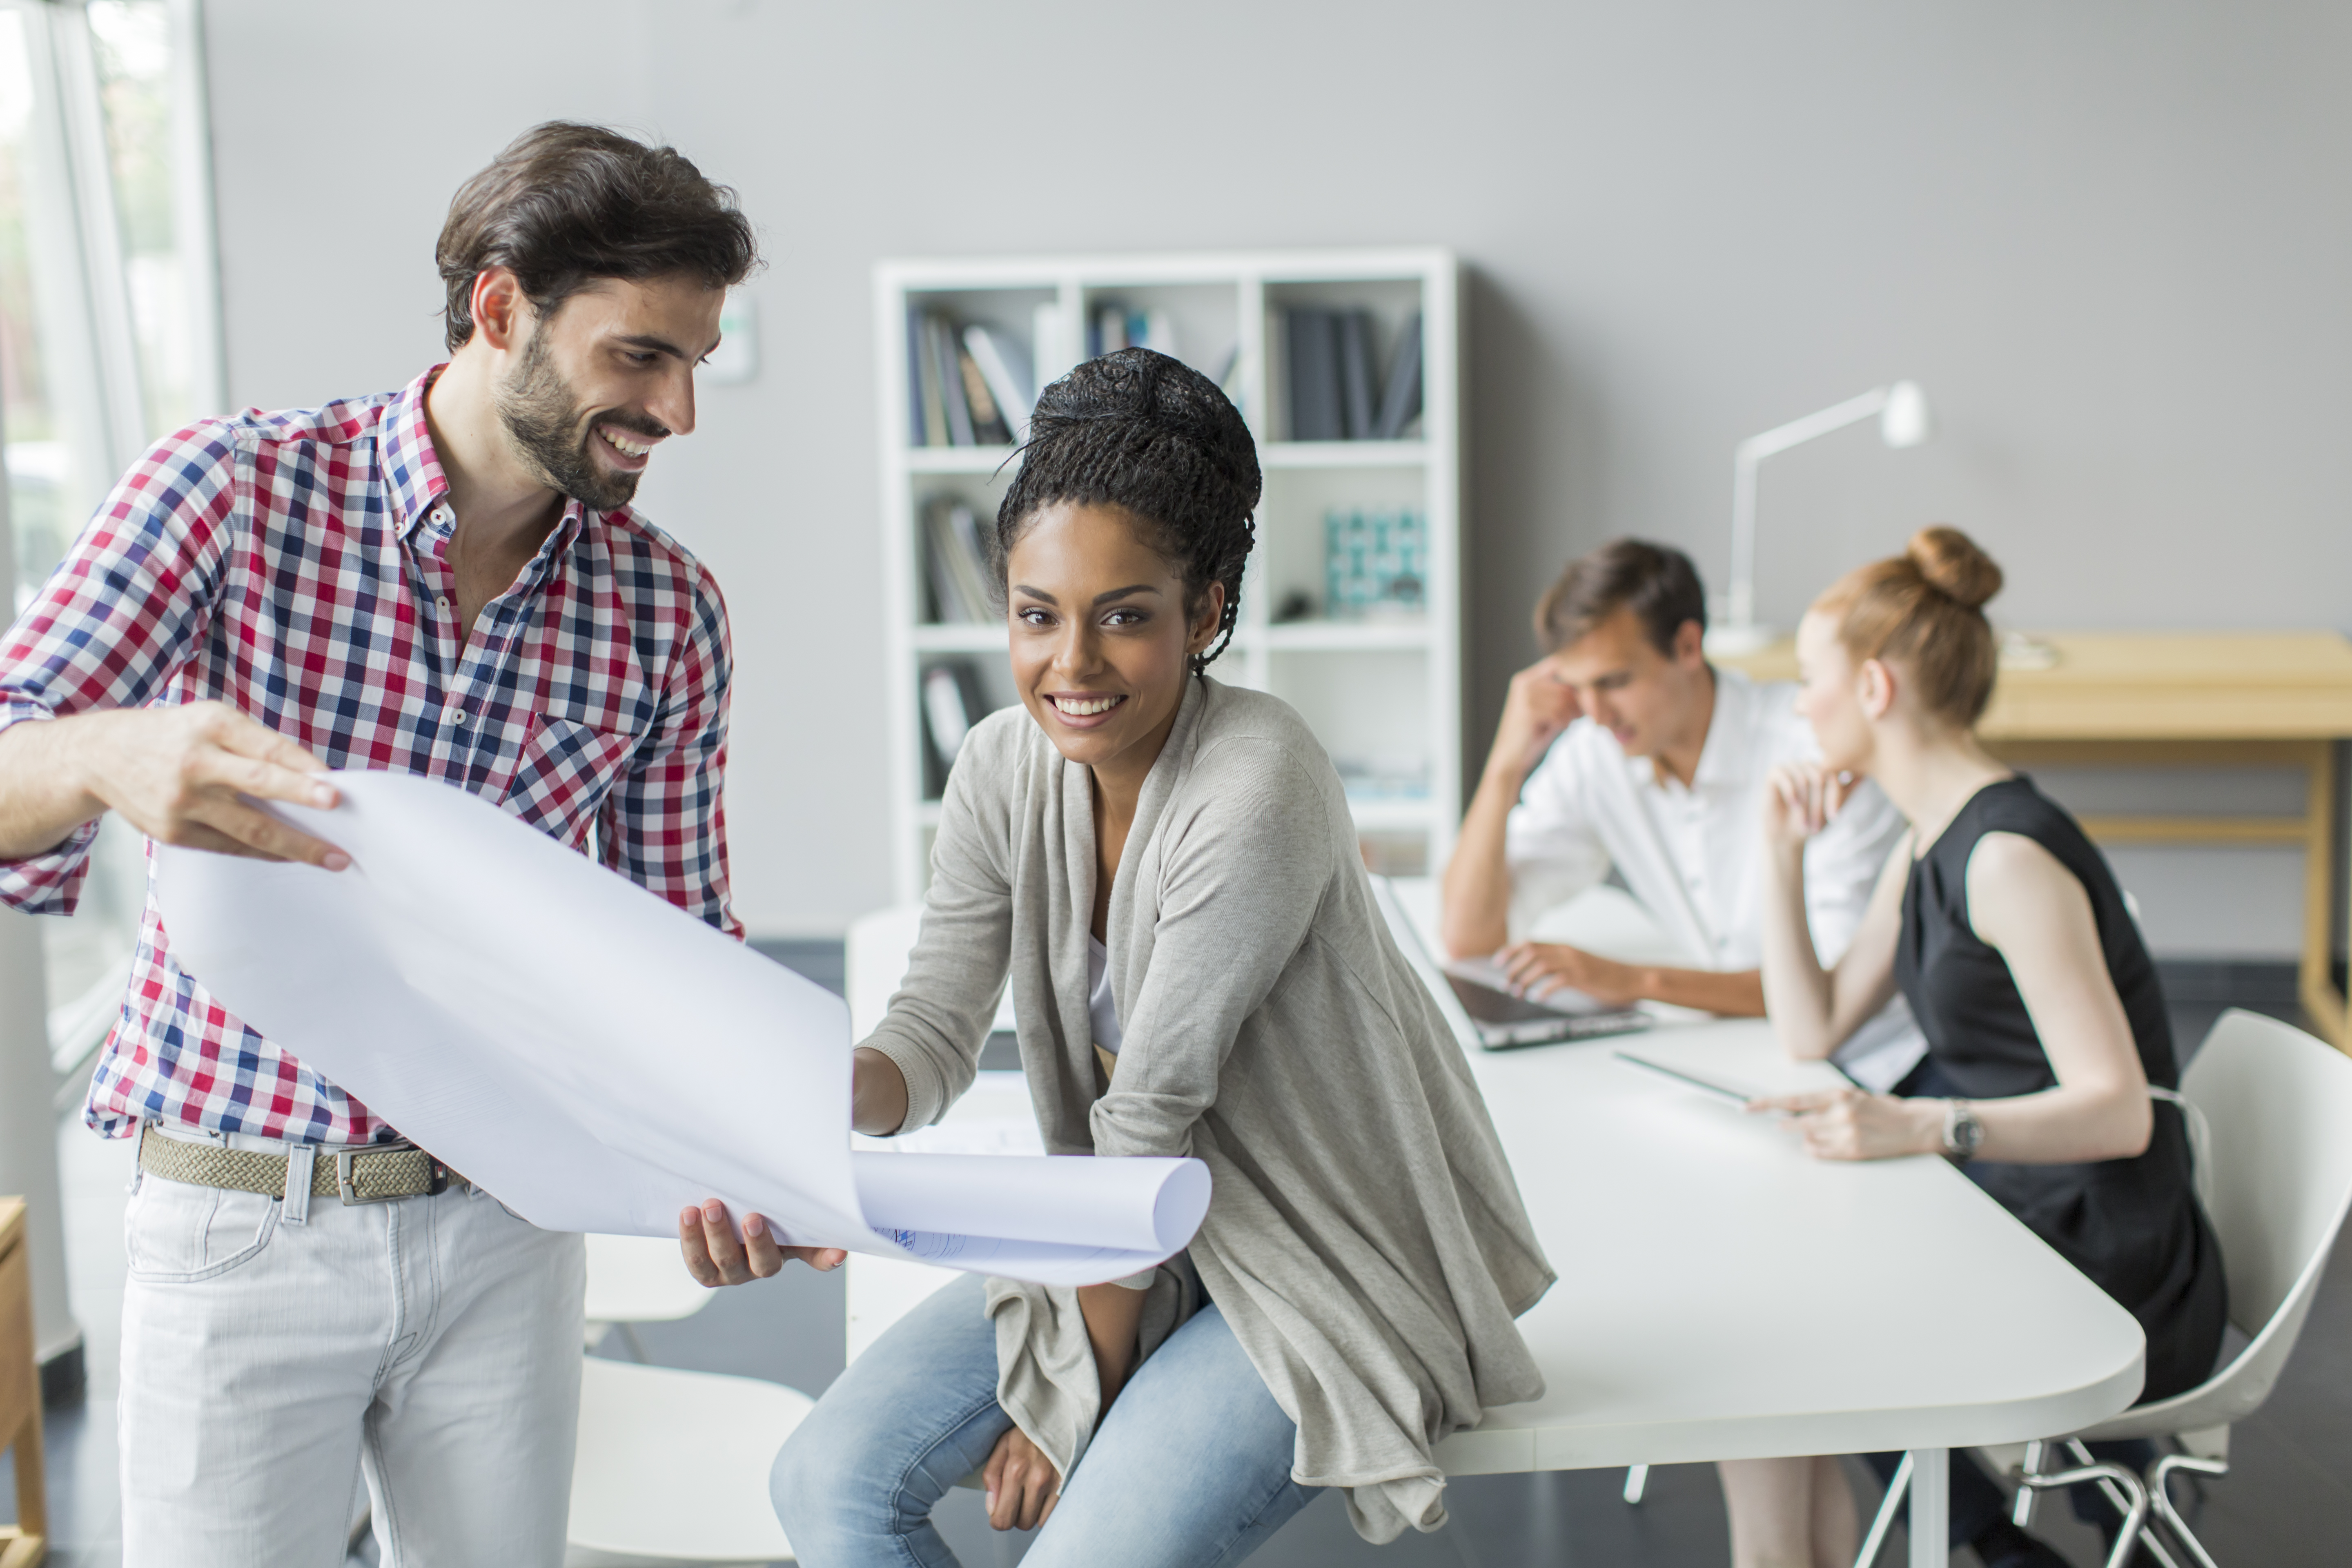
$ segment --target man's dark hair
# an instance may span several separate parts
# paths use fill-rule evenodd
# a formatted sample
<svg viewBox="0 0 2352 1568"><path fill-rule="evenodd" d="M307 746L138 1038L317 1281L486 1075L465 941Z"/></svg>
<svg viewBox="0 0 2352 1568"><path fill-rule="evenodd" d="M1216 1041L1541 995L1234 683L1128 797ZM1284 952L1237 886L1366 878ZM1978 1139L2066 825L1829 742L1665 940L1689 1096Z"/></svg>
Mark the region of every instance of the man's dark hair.
<svg viewBox="0 0 2352 1568"><path fill-rule="evenodd" d="M1223 583L1226 594L1216 640L1190 661L1196 676L1223 650L1237 621L1244 564L1254 543L1254 515L1263 483L1253 438L1238 410L1211 379L1171 357L1133 347L1081 364L1047 387L1038 399L1018 470L998 511L993 564L1000 591L1004 585L1010 550L1042 508L1059 502L1119 507L1149 530L1146 540L1184 579L1188 625L1213 584Z"/></svg>
<svg viewBox="0 0 2352 1568"><path fill-rule="evenodd" d="M1676 634L1685 622L1696 622L1703 633L1706 624L1705 595L1698 575L1688 556L1672 547L1622 537L1570 563L1538 602L1533 619L1538 638L1547 654L1556 653L1585 637L1621 607L1632 607L1658 651L1672 656Z"/></svg>
<svg viewBox="0 0 2352 1568"><path fill-rule="evenodd" d="M515 271L524 294L542 318L594 279L691 277L716 289L740 283L760 264L755 237L730 188L713 184L672 147L649 147L603 127L551 121L525 132L457 192L436 246L436 264L446 289L445 342L453 352L474 333L469 300L475 279L484 268L502 265Z"/></svg>

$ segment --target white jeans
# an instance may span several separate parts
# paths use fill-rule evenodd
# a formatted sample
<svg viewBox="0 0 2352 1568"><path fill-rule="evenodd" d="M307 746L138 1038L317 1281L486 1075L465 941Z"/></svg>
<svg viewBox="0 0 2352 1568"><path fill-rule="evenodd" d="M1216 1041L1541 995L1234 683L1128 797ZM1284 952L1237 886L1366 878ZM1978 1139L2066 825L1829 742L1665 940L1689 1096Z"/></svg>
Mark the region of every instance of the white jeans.
<svg viewBox="0 0 2352 1568"><path fill-rule="evenodd" d="M342 1562L357 1477L363 1473L386 1568L558 1568L563 1554L579 1394L584 1264L580 1237L540 1231L471 1187L359 1207L313 1196L304 1223L289 1223L278 1199L142 1176L128 1208L120 1426L125 1568L332 1568ZM286 1145L237 1133L231 1145L281 1152Z"/></svg>

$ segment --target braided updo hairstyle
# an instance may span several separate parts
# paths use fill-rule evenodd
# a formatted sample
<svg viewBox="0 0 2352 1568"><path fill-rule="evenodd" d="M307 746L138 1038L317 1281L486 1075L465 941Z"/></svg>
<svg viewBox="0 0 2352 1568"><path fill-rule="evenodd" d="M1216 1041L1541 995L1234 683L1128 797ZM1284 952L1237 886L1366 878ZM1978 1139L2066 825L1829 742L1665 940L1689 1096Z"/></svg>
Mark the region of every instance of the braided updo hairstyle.
<svg viewBox="0 0 2352 1568"><path fill-rule="evenodd" d="M1035 407L1020 467L997 513L992 567L1000 595L1005 591L1010 551L1043 508L1058 503L1112 506L1129 512L1145 531L1145 541L1177 570L1184 582L1186 621L1191 625L1213 583L1225 587L1222 616L1211 644L1189 660L1196 677L1229 645L1237 620L1244 570L1255 536L1253 515L1263 488L1253 437L1233 404L1211 379L1170 356L1133 347L1082 363L1044 390Z"/></svg>

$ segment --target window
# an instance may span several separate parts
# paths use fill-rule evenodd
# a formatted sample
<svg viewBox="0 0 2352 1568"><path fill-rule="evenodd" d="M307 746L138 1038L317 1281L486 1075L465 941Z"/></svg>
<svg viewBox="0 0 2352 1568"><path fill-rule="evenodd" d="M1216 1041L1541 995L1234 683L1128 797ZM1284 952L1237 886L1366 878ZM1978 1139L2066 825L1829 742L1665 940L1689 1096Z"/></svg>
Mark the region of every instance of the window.
<svg viewBox="0 0 2352 1568"><path fill-rule="evenodd" d="M152 439L222 407L206 126L195 0L91 0L88 5L0 0L0 467L5 474L0 582L13 581L12 616L28 604L118 476ZM43 922L53 1059L61 1074L85 1068L119 1011L146 890L142 838L111 817L101 833L78 918Z"/></svg>

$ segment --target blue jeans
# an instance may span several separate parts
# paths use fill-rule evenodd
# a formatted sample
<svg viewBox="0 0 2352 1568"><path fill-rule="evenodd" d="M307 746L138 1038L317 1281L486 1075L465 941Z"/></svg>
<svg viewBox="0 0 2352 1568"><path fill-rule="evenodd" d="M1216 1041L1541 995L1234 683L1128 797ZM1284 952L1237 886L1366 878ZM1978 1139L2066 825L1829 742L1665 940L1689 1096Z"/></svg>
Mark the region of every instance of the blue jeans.
<svg viewBox="0 0 2352 1568"><path fill-rule="evenodd" d="M1311 1500L1312 1491L1290 1479L1297 1428L1274 1399L1213 1304L1181 1327L1133 1375L1113 1405L1024 1559L1026 1568L1209 1568L1243 1562ZM781 1521L804 1568L952 1568L957 1561L929 1516L954 1482L982 1468L1012 1422L994 1398L998 1375L994 1324L984 1313L984 1280L971 1275L940 1290L889 1330L835 1383L777 1455L771 1491Z"/></svg>

